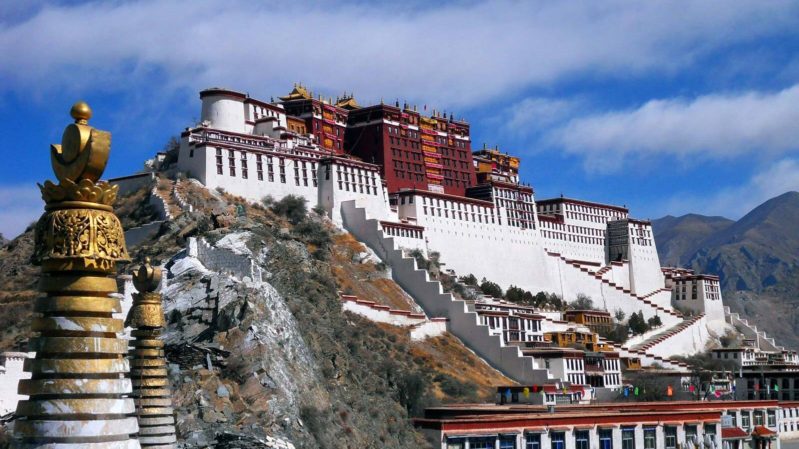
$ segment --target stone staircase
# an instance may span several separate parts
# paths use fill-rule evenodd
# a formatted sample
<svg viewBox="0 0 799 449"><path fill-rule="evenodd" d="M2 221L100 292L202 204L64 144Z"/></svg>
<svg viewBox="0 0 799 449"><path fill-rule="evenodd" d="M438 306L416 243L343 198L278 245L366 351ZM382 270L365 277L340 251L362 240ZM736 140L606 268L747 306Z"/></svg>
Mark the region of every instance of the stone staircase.
<svg viewBox="0 0 799 449"><path fill-rule="evenodd" d="M665 341L691 326L698 321L702 319L705 315L701 314L686 319L679 324L650 337L642 342L632 346L630 348L645 351Z"/></svg>
<svg viewBox="0 0 799 449"><path fill-rule="evenodd" d="M408 329L411 341L418 341L442 335L446 332L448 319L442 317L434 318L428 318L424 313L418 313L407 310L392 309L388 306L378 304L373 301L364 300L352 295L339 294L343 309L362 316L372 321L391 325Z"/></svg>
<svg viewBox="0 0 799 449"><path fill-rule="evenodd" d="M640 359L643 366L650 366L656 363L668 369L684 371L690 367L685 363L676 361L654 354L648 352L642 349L633 349L626 346L613 343L608 340L598 336L598 342L606 345L624 357L635 357ZM581 324L567 321L557 320L548 317L544 317L544 321L548 322L553 329L558 330L564 330L569 327L582 326Z"/></svg>
<svg viewBox="0 0 799 449"><path fill-rule="evenodd" d="M488 326L480 324L477 313L466 301L455 298L452 294L444 292L440 282L430 279L428 271L417 267L415 258L406 257L402 250L398 249L393 238L384 234L379 220L367 218L365 210L356 206L354 201L345 201L341 206L344 227L360 241L367 245L387 264L391 266L392 278L421 306L428 316L443 317L449 319L449 331L463 342L466 346L491 365L519 383L528 385L550 383L554 381L548 370L539 366L534 358L523 354L520 348L514 345L505 345L500 336L490 334Z"/></svg>
<svg viewBox="0 0 799 449"><path fill-rule="evenodd" d="M592 277L613 289L621 293L630 299L651 308L655 314L662 313L669 315L675 318L682 319L682 314L674 310L660 306L649 299L653 296L663 291L671 291L667 289L659 289L642 296L633 293L630 289L617 284L605 278L600 274L587 268L584 264L565 258L561 254L547 251L547 255L551 257L555 257L568 266L573 268L586 275Z"/></svg>
<svg viewBox="0 0 799 449"><path fill-rule="evenodd" d="M763 331L758 331L757 327L751 324L745 319L740 317L739 313L732 313L730 307L726 306L724 308L724 314L726 322L736 327L746 338L756 339L758 346L761 350L772 351L783 351L785 348L777 344L773 338L767 336L767 334Z"/></svg>

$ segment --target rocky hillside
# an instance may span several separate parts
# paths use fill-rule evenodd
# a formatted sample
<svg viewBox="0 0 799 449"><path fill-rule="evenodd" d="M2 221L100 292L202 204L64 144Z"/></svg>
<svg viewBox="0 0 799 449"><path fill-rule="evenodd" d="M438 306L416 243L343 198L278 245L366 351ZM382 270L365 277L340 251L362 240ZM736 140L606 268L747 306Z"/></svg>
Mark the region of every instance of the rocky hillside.
<svg viewBox="0 0 799 449"><path fill-rule="evenodd" d="M347 291L383 304L410 307L409 298L387 277L385 268L368 256L366 249L347 234L335 230L324 218L295 204L277 203L268 207L249 205L222 192L211 192L184 181L182 193L196 208L164 223L156 236L130 249L135 265L147 256L166 267L164 300L168 323L166 341L178 418L178 434L189 447L266 447L269 438L278 437L302 447L427 447L409 421L426 406L441 401L474 401L492 398L494 385L511 383L449 334L417 343L410 341L407 330L375 323L342 311L338 292ZM38 270L29 266L32 236L26 232L0 251L0 276L4 290L0 294L0 308L14 312L14 319L3 324L0 344L5 349L21 346L28 331L30 311ZM263 273L262 283L207 268L184 250L189 236L202 237L211 244L254 259ZM151 210L136 210L146 193L138 192L120 201L127 218L126 226L136 226L150 218Z"/></svg>
<svg viewBox="0 0 799 449"><path fill-rule="evenodd" d="M691 215L676 218L667 216L652 223L661 260L665 265L679 260L679 265L693 268L701 272L720 275L724 298L733 310L741 312L779 341L793 347L799 347L799 319L794 310L799 297L799 229L799 192L788 192L765 202L734 223L718 217Z"/></svg>

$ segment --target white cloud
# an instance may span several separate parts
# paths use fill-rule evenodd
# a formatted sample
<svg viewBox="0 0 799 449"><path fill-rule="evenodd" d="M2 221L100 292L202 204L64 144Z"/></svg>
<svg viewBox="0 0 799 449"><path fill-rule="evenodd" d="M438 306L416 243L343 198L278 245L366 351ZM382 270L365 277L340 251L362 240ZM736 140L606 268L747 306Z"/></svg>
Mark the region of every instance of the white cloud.
<svg viewBox="0 0 799 449"><path fill-rule="evenodd" d="M754 208L767 200L789 191L799 191L799 158L784 158L769 165L756 173L748 180L742 184L726 188L713 192L707 192L703 195L687 194L678 195L665 202L665 209L669 214L680 215L691 212L706 215L718 215L736 219L740 218Z"/></svg>
<svg viewBox="0 0 799 449"><path fill-rule="evenodd" d="M600 170L612 171L624 168L624 162L636 162L659 155L673 155L690 164L709 160L729 158L748 154L777 155L795 152L799 147L799 84L772 93L750 92L723 95L713 94L691 99L652 100L637 109L602 113L576 118L549 134L549 140L564 147L567 152L584 156L586 165Z"/></svg>
<svg viewBox="0 0 799 449"><path fill-rule="evenodd" d="M41 197L39 190L34 183L21 185L0 185L0 232L6 239L11 239L23 232L28 225L37 220L43 212L44 203Z"/></svg>
<svg viewBox="0 0 799 449"><path fill-rule="evenodd" d="M541 132L559 123L573 115L582 102L574 99L555 99L536 97L529 97L507 108L502 118L505 131L524 136Z"/></svg>
<svg viewBox="0 0 799 449"><path fill-rule="evenodd" d="M799 4L788 1L741 0L732 7L721 1L640 2L636 1L518 2L513 1L467 2L415 9L397 4L268 2L152 1L135 2L93 2L85 5L41 6L29 14L18 12L0 21L0 52L9 63L0 66L3 88L23 92L38 89L130 89L185 89L193 94L200 88L221 84L250 91L257 96L283 92L292 81L301 80L331 96L350 88L366 100L376 101L382 95L394 95L449 107L473 106L533 86L546 86L573 76L627 76L651 72L673 72L720 48L758 38L792 31L799 25ZM154 74L165 78L153 85Z"/></svg>

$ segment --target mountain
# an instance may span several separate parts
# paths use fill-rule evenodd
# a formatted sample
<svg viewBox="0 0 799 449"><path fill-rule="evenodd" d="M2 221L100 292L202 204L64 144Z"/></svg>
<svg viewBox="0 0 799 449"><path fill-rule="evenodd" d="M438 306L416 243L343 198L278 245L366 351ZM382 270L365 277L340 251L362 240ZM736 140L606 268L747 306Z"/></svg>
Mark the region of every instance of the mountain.
<svg viewBox="0 0 799 449"><path fill-rule="evenodd" d="M783 344L799 348L799 318L795 311L799 301L799 198L799 192L788 192L762 203L736 222L717 217L708 217L694 214L678 217L667 216L652 222L661 262L665 265L674 264L692 268L696 271L720 276L722 290L726 305L742 314Z"/></svg>
<svg viewBox="0 0 799 449"><path fill-rule="evenodd" d="M708 237L690 260L691 265L717 273L722 277L722 286L725 290L748 291L760 292L785 280L790 272L796 267L799 259L799 192L789 192L767 201L754 209L732 225Z"/></svg>
<svg viewBox="0 0 799 449"><path fill-rule="evenodd" d="M658 248L661 264L665 266L680 266L687 263L689 258L700 244L704 240L715 233L725 229L734 223L732 220L718 216L706 216L695 214L689 214L678 217L669 215L652 222Z"/></svg>

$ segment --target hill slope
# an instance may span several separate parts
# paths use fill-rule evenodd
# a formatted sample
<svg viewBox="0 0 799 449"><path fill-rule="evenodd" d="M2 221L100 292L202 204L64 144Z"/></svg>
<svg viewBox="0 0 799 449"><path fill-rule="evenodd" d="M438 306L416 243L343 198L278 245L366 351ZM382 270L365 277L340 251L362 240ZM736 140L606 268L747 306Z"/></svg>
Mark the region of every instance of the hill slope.
<svg viewBox="0 0 799 449"><path fill-rule="evenodd" d="M493 396L492 386L513 383L485 363L449 334L417 343L409 339L407 330L375 323L343 311L337 291L359 287L359 292L375 302L402 306L403 292L373 263L354 256L366 249L314 212L304 213L300 220L290 220L266 207L246 205L244 215L237 214L235 205L245 201L222 193L213 192L182 182L194 210L162 224L157 235L129 249L135 266L147 256L167 266L165 302L169 322L166 337L180 438L190 447L208 447L232 435L262 438L268 434L290 440L298 447L423 447L427 445L408 419L421 413L423 407L440 402L481 401ZM28 262L33 247L30 230L0 250L0 310L7 320L0 335L1 349L20 348L30 329L31 306L39 271ZM183 249L189 236L203 237L212 243L239 235L246 235L246 250L266 273L262 285L242 282L189 261ZM145 204L142 190L120 200L118 209L127 217L126 226L136 226L147 219L151 210L136 210L135 204Z"/></svg>

